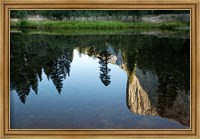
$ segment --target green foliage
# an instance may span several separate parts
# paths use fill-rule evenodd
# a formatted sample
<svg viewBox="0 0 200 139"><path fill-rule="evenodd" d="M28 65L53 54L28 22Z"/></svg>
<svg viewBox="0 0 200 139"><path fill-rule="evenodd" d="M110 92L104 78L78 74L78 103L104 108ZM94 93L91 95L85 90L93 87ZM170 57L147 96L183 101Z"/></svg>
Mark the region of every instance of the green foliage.
<svg viewBox="0 0 200 139"><path fill-rule="evenodd" d="M131 22L113 21L73 21L75 20L69 21L28 21L22 20L24 21L20 21L20 23L16 24L12 24L12 27L27 28L47 29L119 29L124 28L122 29L135 28L153 28L168 29L172 29L178 27L184 27L188 26L188 23L182 22L173 22L157 23L139 22Z"/></svg>
<svg viewBox="0 0 200 139"><path fill-rule="evenodd" d="M89 17L94 16L92 17L107 16L114 16L118 18L122 16L134 16L138 19L143 15L150 15L155 14L153 15L164 14L176 14L185 13L189 13L189 10L22 10L11 10L11 18L19 18L20 16L24 16L24 14L32 16L33 15L39 15L45 17L49 19L54 20L56 19L61 20L65 18L74 17Z"/></svg>
<svg viewBox="0 0 200 139"><path fill-rule="evenodd" d="M10 15L11 18L20 18L18 19L23 20L27 18L28 17L28 13L27 10L11 10Z"/></svg>
<svg viewBox="0 0 200 139"><path fill-rule="evenodd" d="M160 25L161 30L162 29L172 29L176 27L180 27L182 25L183 26L181 23L177 22L173 22L165 23L167 22L163 23Z"/></svg>
<svg viewBox="0 0 200 139"><path fill-rule="evenodd" d="M19 27L23 28L24 27L31 27L28 21L23 20L23 21L20 22Z"/></svg>

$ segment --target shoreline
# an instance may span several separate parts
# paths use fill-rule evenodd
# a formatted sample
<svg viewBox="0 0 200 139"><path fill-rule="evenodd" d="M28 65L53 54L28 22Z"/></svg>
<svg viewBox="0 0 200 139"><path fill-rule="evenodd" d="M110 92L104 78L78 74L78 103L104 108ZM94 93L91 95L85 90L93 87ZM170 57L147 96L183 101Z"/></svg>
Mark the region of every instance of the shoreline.
<svg viewBox="0 0 200 139"><path fill-rule="evenodd" d="M189 30L179 30L181 29L175 30L169 30L151 29L101 29L103 30L97 29L98 30L94 29L51 29L45 30L39 29L41 30L35 29L23 29L11 28L10 32L13 33L33 34L37 34L54 35L93 35L136 35L140 34L143 35L155 36L159 38L175 38L186 39L190 39L190 34Z"/></svg>

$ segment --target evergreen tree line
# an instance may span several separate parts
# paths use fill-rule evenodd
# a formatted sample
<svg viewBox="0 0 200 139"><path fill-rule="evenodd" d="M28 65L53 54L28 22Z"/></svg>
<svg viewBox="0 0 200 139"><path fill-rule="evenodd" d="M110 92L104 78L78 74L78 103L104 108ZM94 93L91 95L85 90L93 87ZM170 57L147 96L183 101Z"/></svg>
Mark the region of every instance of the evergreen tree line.
<svg viewBox="0 0 200 139"><path fill-rule="evenodd" d="M30 16L38 15L46 18L52 20L60 20L67 19L71 17L75 17L73 18L80 17L92 17L113 16L117 18L119 18L123 16L133 16L139 19L140 18L144 15L151 15L170 14L189 14L190 11L188 10L11 10L10 15L11 19L12 18L26 19L29 15Z"/></svg>

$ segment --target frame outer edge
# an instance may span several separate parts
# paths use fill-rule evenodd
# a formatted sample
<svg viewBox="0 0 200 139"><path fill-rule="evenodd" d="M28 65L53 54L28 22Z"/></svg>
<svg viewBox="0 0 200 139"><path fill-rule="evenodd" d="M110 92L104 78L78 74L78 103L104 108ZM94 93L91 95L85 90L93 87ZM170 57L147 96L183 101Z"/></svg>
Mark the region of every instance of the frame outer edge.
<svg viewBox="0 0 200 139"><path fill-rule="evenodd" d="M2 29L3 21L3 7L2 9L3 5L3 3L4 2L0 1L0 25L1 23L0 30L0 35L1 33L0 38L0 123L3 123L3 30L2 32L3 28ZM0 134L0 138L4 137L3 136L3 124L1 124Z"/></svg>
<svg viewBox="0 0 200 139"><path fill-rule="evenodd" d="M196 139L200 138L200 97L200 56L200 26L199 28L200 20L199 18L200 14L200 1L198 0L196 2L196 15L196 29L195 33L196 35L195 39L197 39L195 42L196 50L196 54L195 60L196 58L195 65L196 83L195 82L196 100L196 121L196 137L190 137L193 139L193 138ZM0 122L1 126L0 133L0 139L4 137L4 127L2 123L4 122L3 119L3 100L4 88L5 86L3 78L5 73L4 56L4 35L5 35L3 30L5 29L3 28L4 22L4 18L3 20L4 14L4 0L0 0L0 5L1 3L0 10L0 51L0 65L3 65L1 66L0 67ZM36 0L32 0L32 2L39 2ZM104 138L98 136L97 139ZM46 137L40 137L37 138L42 138L46 139ZM14 1L17 2L17 0L12 0L10 1ZM47 0L43 0L46 2L48 2ZM48 1L50 2L54 2L50 0ZM51 137L47 137L48 138L53 138ZM108 137L111 138L115 138L113 137ZM130 136L130 138L132 137L134 136ZM71 138L75 138L77 137L73 137ZM85 137L81 137L83 138L85 139ZM105 138L107 138L106 135ZM191 1L194 2L193 0ZM60 137L55 137L58 138ZM7 2L7 0L5 1ZM8 0L9 2L10 0ZM24 1L26 0L22 0ZM136 136L138 136L137 134ZM95 136L94 138L96 138ZM149 138L151 138L150 136Z"/></svg>
<svg viewBox="0 0 200 139"><path fill-rule="evenodd" d="M196 112L197 110L196 114L197 118L196 117L197 121L197 127L196 127L197 132L196 136L197 134L197 138L200 138L200 109L199 111L200 103L200 85L199 87L200 83L200 26L199 28L200 22L200 1L198 0L197 5L197 17L196 21L197 20L196 24L197 30L197 34L196 32L197 37L196 44L197 42L196 47L197 45L197 50L196 55L197 53L196 64L196 71L197 77L196 75L197 80L196 85L197 91L196 89L197 99L197 105Z"/></svg>
<svg viewBox="0 0 200 139"><path fill-rule="evenodd" d="M126 3L130 4L139 3L137 2L142 3L143 3L147 4L145 3L153 4L158 3L162 4L163 2L163 4L168 3L175 3L173 4L180 3L184 3L189 4L193 3L193 4L198 2L200 0L179 0L181 1L177 0L178 1L170 0L125 0L125 2L124 2L121 0L114 0L116 1L112 0L84 0L86 1L82 0L56 0L58 1L52 0L41 0L43 1L37 0L29 0L31 1L23 0L3 0L6 1L8 3L13 3L11 4L20 3L27 3L25 4L32 3L44 3L48 4L57 3L66 3L71 4L69 3L80 4L87 4L85 5L90 4L113 4L113 2L116 4L128 4Z"/></svg>

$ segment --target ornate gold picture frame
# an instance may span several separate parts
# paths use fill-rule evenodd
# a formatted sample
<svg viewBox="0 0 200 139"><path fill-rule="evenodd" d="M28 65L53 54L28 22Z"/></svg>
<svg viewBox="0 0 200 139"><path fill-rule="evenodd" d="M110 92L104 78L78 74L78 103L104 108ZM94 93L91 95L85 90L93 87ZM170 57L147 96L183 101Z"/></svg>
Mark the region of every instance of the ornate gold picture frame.
<svg viewBox="0 0 200 139"><path fill-rule="evenodd" d="M200 66L199 59L200 61L199 34L199 0L189 1L190 0L173 1L140 1L128 0L122 1L118 0L92 1L88 0L84 1L78 0L79 1L63 0L54 1L46 0L41 1L37 0L27 1L10 0L1 1L1 33L0 62L1 66L0 71L0 115L0 120L1 128L0 132L1 138L19 138L23 137L28 138L51 138L67 138L97 138L137 138L142 137L147 138L195 138L193 139L199 138L200 129L199 128L200 124L199 120L200 114L200 92L200 88L199 86L200 82L199 78L200 78L199 70ZM191 18L190 22L191 30L190 34L191 56L191 121L191 126L189 130L166 130L150 129L146 130L134 129L102 129L98 130L94 129L62 130L51 130L43 129L25 130L9 129L9 106L10 78L9 80L10 74L10 62L9 53L10 51L9 46L10 42L9 29L9 13L10 9L123 9L121 10L140 9L186 9L191 11Z"/></svg>

